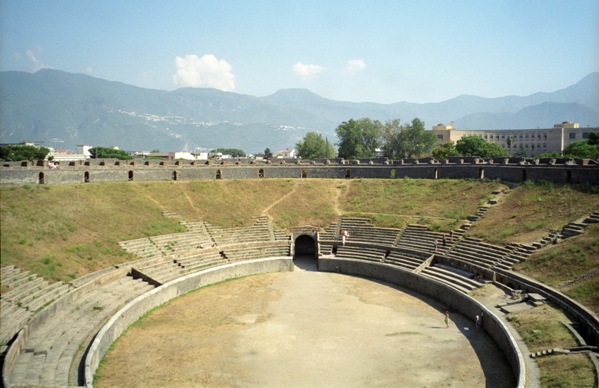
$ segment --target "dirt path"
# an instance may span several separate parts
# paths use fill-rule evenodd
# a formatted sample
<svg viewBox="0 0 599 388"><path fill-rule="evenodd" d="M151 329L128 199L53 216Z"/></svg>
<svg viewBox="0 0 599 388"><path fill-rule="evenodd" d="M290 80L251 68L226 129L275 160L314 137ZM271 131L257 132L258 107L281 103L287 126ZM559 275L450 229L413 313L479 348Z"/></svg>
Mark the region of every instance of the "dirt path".
<svg viewBox="0 0 599 388"><path fill-rule="evenodd" d="M269 205L262 211L262 215L268 215L268 213L272 208L280 203L291 195L296 191L298 186L298 182L296 181L295 180L292 190Z"/></svg>
<svg viewBox="0 0 599 388"><path fill-rule="evenodd" d="M453 314L449 329L443 323L443 307L433 301L420 299L409 293L381 283L337 274L296 270L292 272L248 277L211 286L179 299L153 312L132 328L117 342L103 364L96 387L145 387L149 386L210 387L359 387L367 386L452 387L509 387L515 384L510 371L495 345L485 334L474 331L470 320Z"/></svg>
<svg viewBox="0 0 599 388"><path fill-rule="evenodd" d="M346 181L340 181L338 185L335 188L337 192L337 194L333 203L333 209L338 216L344 215L340 205L340 200L343 196L344 195L344 191L348 191L350 182ZM339 187L342 186L344 187Z"/></svg>

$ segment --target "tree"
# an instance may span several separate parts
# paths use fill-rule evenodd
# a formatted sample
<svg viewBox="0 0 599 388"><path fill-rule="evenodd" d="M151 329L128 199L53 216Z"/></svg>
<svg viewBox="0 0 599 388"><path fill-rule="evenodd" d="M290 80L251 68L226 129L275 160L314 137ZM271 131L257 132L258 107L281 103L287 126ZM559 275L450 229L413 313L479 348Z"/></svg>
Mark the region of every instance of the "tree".
<svg viewBox="0 0 599 388"><path fill-rule="evenodd" d="M347 122L343 122L336 128L336 132L339 139L338 147L338 152L340 157L348 159L355 158L370 158L376 156L376 150L382 145L382 139L383 125L377 120L373 121L368 118L363 118L358 120L351 119Z"/></svg>
<svg viewBox="0 0 599 388"><path fill-rule="evenodd" d="M315 132L308 132L301 141L297 142L295 146L298 152L298 156L305 159L328 158L335 157L337 153L332 144L330 144L327 140L323 138L322 134Z"/></svg>
<svg viewBox="0 0 599 388"><path fill-rule="evenodd" d="M577 141L569 144L563 151L563 155L567 157L575 158L579 158L592 159L599 158L599 145L590 144L586 141Z"/></svg>
<svg viewBox="0 0 599 388"><path fill-rule="evenodd" d="M94 147L89 149L90 154L92 158L98 158L96 159L105 158L113 158L121 160L129 160L133 157L125 151L112 148L104 147Z"/></svg>
<svg viewBox="0 0 599 388"><path fill-rule="evenodd" d="M491 142L487 142L485 146L484 153L486 154L482 157L508 157L510 156L509 152L500 145L496 143Z"/></svg>
<svg viewBox="0 0 599 388"><path fill-rule="evenodd" d="M588 144L593 145L599 145L599 132L595 132L597 131L593 132L590 132L589 135L588 140Z"/></svg>
<svg viewBox="0 0 599 388"><path fill-rule="evenodd" d="M495 143L488 142L478 136L472 135L464 136L456 142L456 149L460 155L465 156L494 157L505 157L509 156L509 152L499 145Z"/></svg>
<svg viewBox="0 0 599 388"><path fill-rule="evenodd" d="M50 151L47 147L39 147L31 145L26 145L12 145L0 146L0 159L6 161L13 161L36 160L44 160Z"/></svg>
<svg viewBox="0 0 599 388"><path fill-rule="evenodd" d="M273 155L270 149L271 148L266 148L264 151L264 157L265 159L269 159L272 158Z"/></svg>
<svg viewBox="0 0 599 388"><path fill-rule="evenodd" d="M424 122L415 117L410 124L399 125L399 120L387 121L384 128L384 134L385 144L383 148L385 156L392 159L411 158L419 157L429 155L435 147L437 143L437 139L435 133L431 131L426 131Z"/></svg>
<svg viewBox="0 0 599 388"><path fill-rule="evenodd" d="M455 145L452 141L450 141L446 143L436 147L432 152L433 157L437 159L445 159L452 156L459 156L459 152L456 150Z"/></svg>
<svg viewBox="0 0 599 388"><path fill-rule="evenodd" d="M224 155L230 155L233 157L245 157L246 155L244 151L239 149L229 148L218 148L211 151L214 153L220 153Z"/></svg>

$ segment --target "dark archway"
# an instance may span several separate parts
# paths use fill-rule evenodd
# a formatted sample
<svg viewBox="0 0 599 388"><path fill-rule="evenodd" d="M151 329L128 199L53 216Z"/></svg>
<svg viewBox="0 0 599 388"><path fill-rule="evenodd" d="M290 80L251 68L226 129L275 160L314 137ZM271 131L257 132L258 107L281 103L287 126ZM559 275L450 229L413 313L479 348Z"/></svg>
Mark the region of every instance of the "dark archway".
<svg viewBox="0 0 599 388"><path fill-rule="evenodd" d="M132 170L131 169L128 173L128 179L129 181L133 181L134 179L134 171Z"/></svg>
<svg viewBox="0 0 599 388"><path fill-rule="evenodd" d="M316 259L316 243L314 238L310 236L306 235L302 235L297 237L295 241L295 256L310 256Z"/></svg>
<svg viewBox="0 0 599 388"><path fill-rule="evenodd" d="M217 181L218 179L222 179L222 175L221 170L217 170L216 173L216 177Z"/></svg>
<svg viewBox="0 0 599 388"><path fill-rule="evenodd" d="M176 170L172 172L172 180L177 181L178 179L178 173Z"/></svg>
<svg viewBox="0 0 599 388"><path fill-rule="evenodd" d="M85 183L89 183L91 180L90 176L90 172L89 171L85 171L84 174L84 181Z"/></svg>
<svg viewBox="0 0 599 388"><path fill-rule="evenodd" d="M43 172L40 172L38 176L38 182L39 184L43 184L47 183L45 181L45 176Z"/></svg>
<svg viewBox="0 0 599 388"><path fill-rule="evenodd" d="M259 169L259 175L258 173L259 178L263 178L265 177L264 173L264 169Z"/></svg>
<svg viewBox="0 0 599 388"><path fill-rule="evenodd" d="M318 261L317 242L314 237L306 234L302 234L297 237L294 242L294 252L293 261L295 266L303 270L310 271L318 271Z"/></svg>

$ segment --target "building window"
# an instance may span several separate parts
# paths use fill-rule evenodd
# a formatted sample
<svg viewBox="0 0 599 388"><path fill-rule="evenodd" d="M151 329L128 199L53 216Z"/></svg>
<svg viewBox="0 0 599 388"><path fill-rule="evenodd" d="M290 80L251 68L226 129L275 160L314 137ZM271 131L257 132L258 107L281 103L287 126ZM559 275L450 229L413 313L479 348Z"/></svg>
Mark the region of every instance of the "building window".
<svg viewBox="0 0 599 388"><path fill-rule="evenodd" d="M438 134L437 136L438 140L443 141L443 134Z"/></svg>
<svg viewBox="0 0 599 388"><path fill-rule="evenodd" d="M589 133L587 132L583 132L582 134L582 138L584 139L588 139L589 137Z"/></svg>
<svg viewBox="0 0 599 388"><path fill-rule="evenodd" d="M505 135L503 135L502 134L501 139L505 139Z"/></svg>
<svg viewBox="0 0 599 388"><path fill-rule="evenodd" d="M522 139L523 137L523 136L521 133L519 136L519 139Z"/></svg>
<svg viewBox="0 0 599 388"><path fill-rule="evenodd" d="M569 132L569 139L572 139L570 140L576 139L576 134L575 132L571 132L570 134Z"/></svg>

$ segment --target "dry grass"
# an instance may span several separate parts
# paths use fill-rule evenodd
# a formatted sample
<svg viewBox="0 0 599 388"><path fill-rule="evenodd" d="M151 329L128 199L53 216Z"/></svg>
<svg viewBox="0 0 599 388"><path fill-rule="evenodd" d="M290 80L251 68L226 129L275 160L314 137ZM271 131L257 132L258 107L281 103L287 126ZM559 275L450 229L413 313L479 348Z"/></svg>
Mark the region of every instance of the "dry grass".
<svg viewBox="0 0 599 388"><path fill-rule="evenodd" d="M546 284L551 286L577 300L596 313L599 312L599 258L599 224L592 224L587 227L584 234L564 240L561 244L548 246L534 253L526 262L518 264L515 269Z"/></svg>
<svg viewBox="0 0 599 388"><path fill-rule="evenodd" d="M491 208L485 215L471 230L472 234L493 243L506 243L510 242L531 243L539 240L551 230L560 230L569 223L599 208L599 187L595 186L558 185L550 183L527 183L516 188L499 204Z"/></svg>
<svg viewBox="0 0 599 388"><path fill-rule="evenodd" d="M575 338L561 322L570 321L562 312L548 305L539 307L517 313L508 314L507 318L518 331L531 353L554 348L563 348L579 346ZM566 387L575 386L586 387L594 386L595 374L594 366L588 356L583 354L571 354L565 355L556 354L535 359L540 371L540 378L542 387Z"/></svg>
<svg viewBox="0 0 599 388"><path fill-rule="evenodd" d="M506 190L507 187L496 182L486 182L462 180L433 180L411 179L406 178L398 180L357 180L353 181L343 205L344 213L353 215L370 216L374 223L380 226L403 228L410 223L416 223L426 225L435 230L448 230L457 228L467 217L476 213L479 207L493 197L491 193L496 190Z"/></svg>

